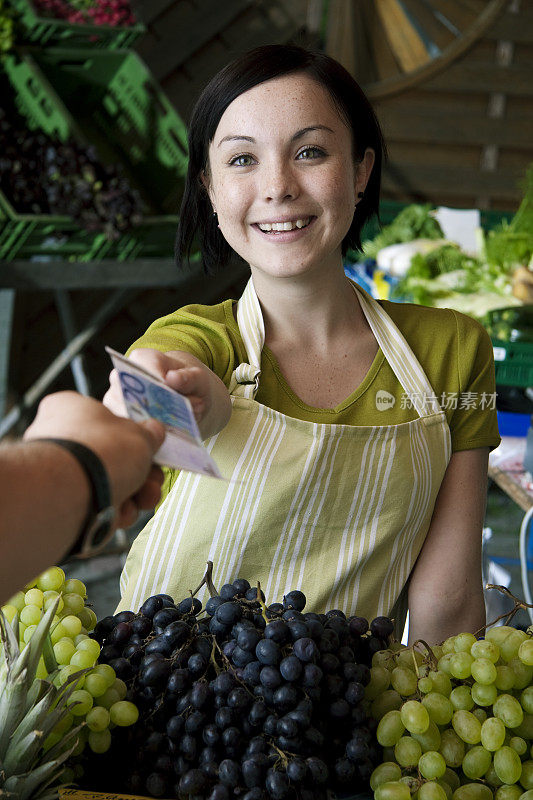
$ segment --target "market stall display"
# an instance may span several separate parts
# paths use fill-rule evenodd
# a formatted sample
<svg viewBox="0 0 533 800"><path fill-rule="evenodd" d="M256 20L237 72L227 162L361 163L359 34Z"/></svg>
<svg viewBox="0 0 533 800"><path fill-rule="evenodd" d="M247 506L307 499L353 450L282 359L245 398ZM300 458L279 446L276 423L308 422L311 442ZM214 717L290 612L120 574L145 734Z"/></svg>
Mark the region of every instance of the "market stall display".
<svg viewBox="0 0 533 800"><path fill-rule="evenodd" d="M371 621L333 609L322 615L305 610L305 595L299 589L287 593L281 601L267 604L261 589L241 577L215 591L210 566L199 587L178 603L167 594L148 597L137 612L125 611L97 622L86 604L85 585L53 566L4 606L2 621L5 666L0 674L0 712L5 723L0 738L3 790L19 791L18 797L53 797L56 784L71 782L92 791L127 792L153 797L265 800L320 800L334 791L343 796L372 791L376 800L526 800L533 787L533 634L506 625L488 629L483 639L466 632L448 638L440 645L419 642L409 648L392 639L393 622L383 616ZM196 595L205 583L210 591L204 607Z"/></svg>
<svg viewBox="0 0 533 800"><path fill-rule="evenodd" d="M510 222L504 220L486 232L481 227L478 231L478 244L476 252L467 252L452 240L447 240L430 204L406 206L377 236L363 243L364 255L375 260L377 269L394 278L392 299L405 300L424 305L453 308L483 321L485 315L492 310L521 304L531 299L533 244L533 166L527 171L522 202Z"/></svg>
<svg viewBox="0 0 533 800"><path fill-rule="evenodd" d="M533 734L533 642L526 632L506 626L490 628L482 640L469 632L450 637L440 646L431 647L424 642L415 650L386 650L374 655L370 681L366 691L368 698L374 698L373 713L379 720L376 736L383 749L383 762L370 777L376 800L408 800L415 791L421 800L485 800L522 797L533 788L533 762L530 757L531 738Z"/></svg>
<svg viewBox="0 0 533 800"><path fill-rule="evenodd" d="M0 616L0 734L0 793L23 800L57 797L57 785L75 780L75 772L64 767L69 756L80 756L86 744L96 753L108 750L111 740L110 725L127 726L136 723L139 711L126 699L126 687L109 665L99 664L100 646L89 634L96 624L96 615L86 603L86 588L78 579L65 580L65 574L60 567L51 567L3 606Z"/></svg>
<svg viewBox="0 0 533 800"><path fill-rule="evenodd" d="M187 162L186 132L183 123L146 67L136 54L126 51L45 49L12 52L2 61L1 69L6 85L1 106L5 113L4 122L16 130L18 122L11 109L14 103L24 129L32 132L24 140L52 140L51 145L71 154L73 144L90 154L90 170L84 174L83 165L70 165L59 155L62 167L58 181L57 172L39 153L18 148L16 182L41 185L34 177L42 172L48 176L52 195L61 196L75 182L72 212L48 209L37 202L32 210L17 208L6 197L0 198L0 259L7 261L37 257L50 257L81 261L95 261L104 258L123 260L171 255L177 224L176 212ZM89 233L75 212L80 203L86 206L86 196L96 204L98 218L111 205L117 223L100 230L94 224ZM105 186L114 175L115 179L110 187ZM94 166L96 162L103 165L97 171Z"/></svg>
<svg viewBox="0 0 533 800"><path fill-rule="evenodd" d="M80 227L89 231L104 232L109 240L117 239L121 233L140 223L144 209L139 194L131 186L116 164L103 165L99 159L94 147L82 145L73 138L62 141L41 131L28 131L26 120L17 112L6 85L2 81L0 89L4 98L0 112L0 190L3 196L0 201L5 210L11 205L16 214L70 216Z"/></svg>

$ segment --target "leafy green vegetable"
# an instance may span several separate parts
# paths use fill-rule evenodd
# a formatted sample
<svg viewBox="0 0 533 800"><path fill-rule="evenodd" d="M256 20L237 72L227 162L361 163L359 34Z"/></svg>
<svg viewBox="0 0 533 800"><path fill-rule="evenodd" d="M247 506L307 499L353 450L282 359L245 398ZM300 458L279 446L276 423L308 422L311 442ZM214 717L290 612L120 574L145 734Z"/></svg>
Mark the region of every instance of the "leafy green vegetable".
<svg viewBox="0 0 533 800"><path fill-rule="evenodd" d="M375 258L379 250L389 245L399 243L411 241L418 238L438 239L443 237L442 229L436 219L432 216L430 204L420 205L414 204L405 207L391 223L383 228L381 232L372 240L363 242L363 249L365 256Z"/></svg>
<svg viewBox="0 0 533 800"><path fill-rule="evenodd" d="M435 305L437 300L461 294L486 293L494 295L507 296L510 292L511 282L507 268L492 264L486 264L477 258L464 253L455 243L447 243L425 254L416 254L413 258L407 274L399 283L393 293L394 298L409 299L417 304L428 305Z"/></svg>
<svg viewBox="0 0 533 800"><path fill-rule="evenodd" d="M533 257L533 163L527 169L524 185L524 196L518 209L510 223L505 222L489 233L485 241L486 260L491 264L508 268L518 265L528 265Z"/></svg>

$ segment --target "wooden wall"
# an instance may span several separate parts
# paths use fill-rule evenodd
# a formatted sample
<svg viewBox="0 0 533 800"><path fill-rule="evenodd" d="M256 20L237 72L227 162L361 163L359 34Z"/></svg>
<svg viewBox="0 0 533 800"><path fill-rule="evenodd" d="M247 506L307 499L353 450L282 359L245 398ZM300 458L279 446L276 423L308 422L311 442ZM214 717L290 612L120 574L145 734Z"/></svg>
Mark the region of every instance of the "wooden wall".
<svg viewBox="0 0 533 800"><path fill-rule="evenodd" d="M421 200L458 207L494 208L500 210L515 210L522 194L520 184L528 165L533 162L533 2L529 0L511 0L487 32L462 55L429 79L417 84L414 88L374 102L389 148L390 160L384 175L384 198L405 201Z"/></svg>
<svg viewBox="0 0 533 800"><path fill-rule="evenodd" d="M147 32L135 48L146 62L185 121L189 118L192 106L202 88L216 72L240 53L259 45L295 41L307 42L305 31L307 0L187 0L137 0L136 7L139 16L147 28Z"/></svg>
<svg viewBox="0 0 533 800"><path fill-rule="evenodd" d="M521 195L519 183L533 157L533 0L509 0L494 23L466 50L430 78L392 96L374 101L388 143L390 158L384 177L384 198L408 202L421 201L457 206L515 210ZM318 19L325 8L329 7L329 28L336 30L335 54L365 87L380 77L366 33L363 14L374 13L372 0L329 0L328 6L321 0L133 0L138 13L148 30L136 47L184 119L188 120L194 100L205 83L225 64L241 52L260 44L294 41L305 44L314 39L310 27L311 17ZM467 34L472 17L448 0L432 0L432 5L441 4L454 23L460 26L463 12ZM383 35L373 45L382 45L379 59L392 59ZM363 59L354 58L353 48L370 48Z"/></svg>

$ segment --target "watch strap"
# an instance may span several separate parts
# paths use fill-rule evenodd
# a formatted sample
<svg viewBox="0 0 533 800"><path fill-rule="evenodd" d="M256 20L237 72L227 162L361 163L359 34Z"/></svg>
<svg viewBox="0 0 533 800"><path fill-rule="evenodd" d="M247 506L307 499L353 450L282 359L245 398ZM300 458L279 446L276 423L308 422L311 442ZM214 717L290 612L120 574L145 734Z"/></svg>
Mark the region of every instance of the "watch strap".
<svg viewBox="0 0 533 800"><path fill-rule="evenodd" d="M108 474L101 460L94 451L79 442L68 439L47 438L33 440L51 443L63 448L74 456L82 468L89 482L91 494L89 510L78 537L64 557L64 561L75 556L87 557L100 551L106 544L112 532L112 525L115 513L112 504L111 489Z"/></svg>

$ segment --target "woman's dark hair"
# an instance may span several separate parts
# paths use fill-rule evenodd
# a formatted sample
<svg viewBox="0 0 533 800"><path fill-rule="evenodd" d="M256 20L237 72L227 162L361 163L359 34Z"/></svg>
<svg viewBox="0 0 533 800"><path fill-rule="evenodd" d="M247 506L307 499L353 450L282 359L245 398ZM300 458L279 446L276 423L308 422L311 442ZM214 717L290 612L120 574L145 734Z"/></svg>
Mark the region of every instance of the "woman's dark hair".
<svg viewBox="0 0 533 800"><path fill-rule="evenodd" d="M268 45L256 48L240 56L215 75L202 92L194 108L189 127L189 164L181 208L175 251L178 264L190 255L197 236L206 273L211 274L226 265L233 251L218 229L207 192L201 181L201 175L208 169L208 149L224 112L234 99L257 85L269 80L292 73L304 72L327 89L340 114L352 131L355 161L360 161L367 147L375 150L375 162L363 197L358 204L351 226L342 243L343 256L348 249L361 250L360 234L364 223L373 215L378 213L382 161L385 156L385 147L380 127L372 107L358 84L342 65L324 53L310 51L295 45Z"/></svg>

